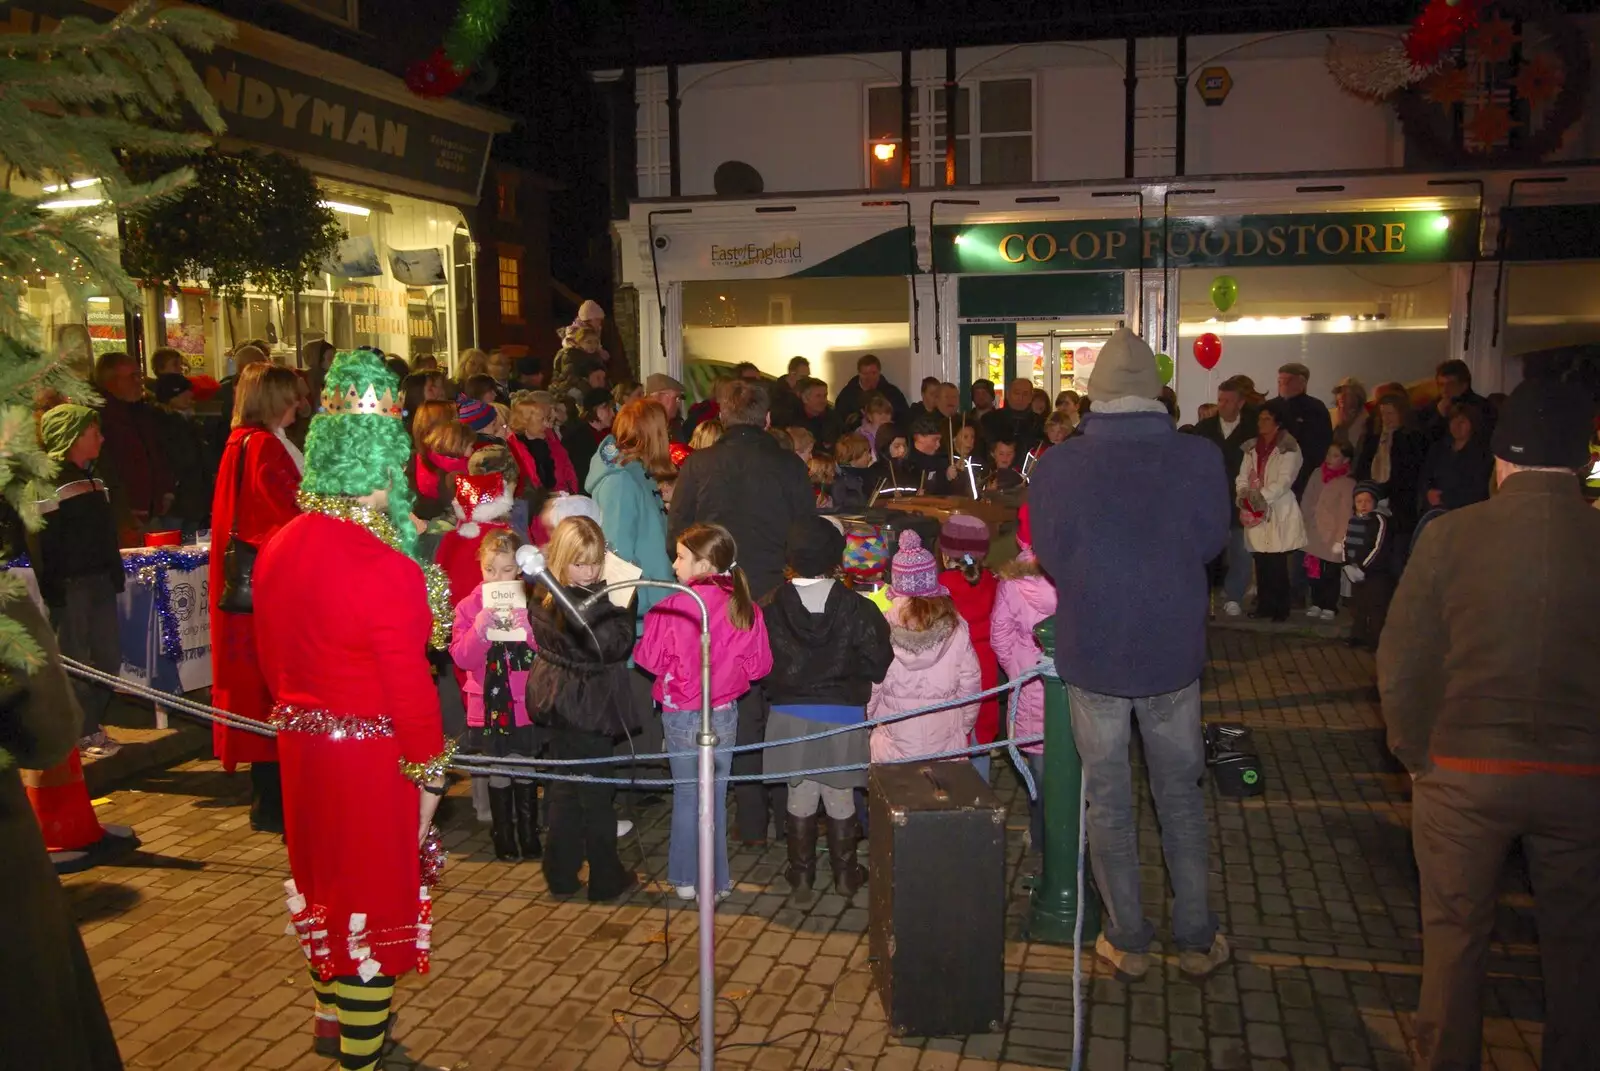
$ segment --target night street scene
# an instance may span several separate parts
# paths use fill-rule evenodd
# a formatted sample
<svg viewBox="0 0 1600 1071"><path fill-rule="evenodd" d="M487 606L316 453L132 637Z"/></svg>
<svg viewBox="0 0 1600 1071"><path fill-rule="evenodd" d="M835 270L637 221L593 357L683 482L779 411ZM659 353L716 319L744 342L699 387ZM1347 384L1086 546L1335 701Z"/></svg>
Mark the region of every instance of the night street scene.
<svg viewBox="0 0 1600 1071"><path fill-rule="evenodd" d="M1600 4L1587 0L870 0L0 0L0 973L1 1071L1600 1071L1600 151Z"/></svg>

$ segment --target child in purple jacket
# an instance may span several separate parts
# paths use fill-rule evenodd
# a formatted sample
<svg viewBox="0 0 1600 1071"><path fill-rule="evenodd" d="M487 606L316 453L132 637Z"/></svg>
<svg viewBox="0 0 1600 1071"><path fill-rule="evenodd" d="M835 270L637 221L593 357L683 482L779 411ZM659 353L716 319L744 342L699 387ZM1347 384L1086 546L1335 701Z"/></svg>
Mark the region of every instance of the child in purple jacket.
<svg viewBox="0 0 1600 1071"><path fill-rule="evenodd" d="M692 587L707 606L713 655L711 682L712 727L718 741L715 752L716 898L723 899L731 889L726 844L726 795L737 723L736 701L773 667L763 615L754 604L744 573L736 565L736 543L727 529L715 524L696 524L679 534L673 568L679 582ZM653 696L660 705L668 754L692 752L699 732L702 700L700 608L689 595L679 592L663 600L645 613L643 634L634 654L636 665L656 675ZM668 760L674 780L684 783L675 784L667 876L680 898L691 901L696 895L698 847L698 786L692 783L698 760L692 755Z"/></svg>

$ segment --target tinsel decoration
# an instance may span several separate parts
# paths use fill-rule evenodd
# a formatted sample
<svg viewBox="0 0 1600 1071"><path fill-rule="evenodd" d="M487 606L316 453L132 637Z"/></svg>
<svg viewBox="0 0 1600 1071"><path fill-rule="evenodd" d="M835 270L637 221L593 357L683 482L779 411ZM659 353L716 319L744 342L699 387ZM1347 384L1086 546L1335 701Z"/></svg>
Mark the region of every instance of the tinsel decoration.
<svg viewBox="0 0 1600 1071"><path fill-rule="evenodd" d="M1469 32L1478 26L1485 0L1430 0L1399 43L1377 52L1361 51L1330 36L1324 63L1344 91L1368 101L1381 102L1401 91L1424 81L1444 64L1448 52L1461 43Z"/></svg>
<svg viewBox="0 0 1600 1071"><path fill-rule="evenodd" d="M441 834L437 826L431 824L421 846L421 882L423 887L431 889L437 886L441 878L448 854L443 844Z"/></svg>
<svg viewBox="0 0 1600 1071"><path fill-rule="evenodd" d="M427 785L442 777L453 762L459 748L459 742L454 739L447 739L442 751L429 759L419 762L412 762L401 759L399 763L400 771L405 778L420 786Z"/></svg>
<svg viewBox="0 0 1600 1071"><path fill-rule="evenodd" d="M161 654L170 662L176 664L182 662L183 652L178 617L173 607L168 575L170 570L191 571L206 568L211 560L208 551L187 552L164 549L158 549L145 553L124 555L122 560L125 575L139 583L152 587L159 629Z"/></svg>
<svg viewBox="0 0 1600 1071"><path fill-rule="evenodd" d="M488 51L504 27L510 10L510 0L464 0L456 18L446 33L443 44L426 59L413 63L407 68L405 80L409 88L419 96L434 98L448 96L460 88L467 78L484 60Z"/></svg>

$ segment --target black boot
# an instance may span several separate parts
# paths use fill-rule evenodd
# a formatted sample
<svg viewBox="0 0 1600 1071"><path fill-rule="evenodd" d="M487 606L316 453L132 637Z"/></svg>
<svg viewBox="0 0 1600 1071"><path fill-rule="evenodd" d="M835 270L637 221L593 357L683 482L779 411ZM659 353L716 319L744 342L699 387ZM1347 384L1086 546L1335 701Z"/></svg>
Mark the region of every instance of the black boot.
<svg viewBox="0 0 1600 1071"><path fill-rule="evenodd" d="M856 849L860 836L860 828L855 815L841 820L829 819L827 841L834 878L834 890L842 895L849 897L866 883L868 874L856 859Z"/></svg>
<svg viewBox="0 0 1600 1071"><path fill-rule="evenodd" d="M816 857L819 817L815 814L804 818L786 813L786 838L788 862L784 875L790 886L793 901L798 907L810 904L814 898L813 887L815 882L817 862Z"/></svg>
<svg viewBox="0 0 1600 1071"><path fill-rule="evenodd" d="M521 858L525 860L537 860L543 855L538 832L537 809L537 782L513 780L511 790L515 819L515 832Z"/></svg>
<svg viewBox="0 0 1600 1071"><path fill-rule="evenodd" d="M491 815L491 839L496 858L501 860L514 861L519 858L514 820L514 807L511 786L497 788L491 785L489 792Z"/></svg>
<svg viewBox="0 0 1600 1071"><path fill-rule="evenodd" d="M251 792L250 813L250 825L253 830L282 835L285 831L279 763L275 762L257 762L250 765Z"/></svg>

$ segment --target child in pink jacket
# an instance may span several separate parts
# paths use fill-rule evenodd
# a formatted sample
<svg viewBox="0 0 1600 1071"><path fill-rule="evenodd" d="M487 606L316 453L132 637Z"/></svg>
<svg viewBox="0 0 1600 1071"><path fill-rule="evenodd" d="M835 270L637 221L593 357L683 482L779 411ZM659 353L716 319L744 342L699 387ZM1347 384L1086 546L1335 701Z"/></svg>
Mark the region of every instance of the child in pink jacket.
<svg viewBox="0 0 1600 1071"><path fill-rule="evenodd" d="M533 635L525 608L503 614L484 607L483 583L521 580L514 557L519 542L509 529L498 527L484 533L477 552L483 581L457 604L450 649L453 660L462 672L468 731L465 750L481 755L533 757L533 731L526 707L526 680L534 658ZM541 858L537 816L537 787L534 781L495 776L488 778L491 838L497 859L508 860Z"/></svg>
<svg viewBox="0 0 1600 1071"><path fill-rule="evenodd" d="M937 564L914 530L901 533L898 552L891 562L890 608L887 615L895 657L883 682L874 686L867 710L869 720L949 701L981 691L981 668L966 625L961 618L948 591L939 581ZM909 760L966 748L980 709L977 703L942 709L873 728L870 743L873 763Z"/></svg>
<svg viewBox="0 0 1600 1071"><path fill-rule="evenodd" d="M731 889L726 840L726 796L737 724L737 700L772 669L772 657L762 611L754 605L744 573L736 566L736 543L725 527L697 523L679 534L673 568L679 582L691 587L706 602L713 655L711 683L712 727L718 742L715 750L716 898L723 899ZM702 698L701 659L701 613L693 597L677 592L653 606L644 617L643 634L634 652L635 664L656 676L652 694L660 706L668 755L693 751L700 726ZM696 898L698 847L698 786L693 782L674 784L667 876L681 899ZM673 779L680 782L696 777L697 758L690 756L668 759Z"/></svg>
<svg viewBox="0 0 1600 1071"><path fill-rule="evenodd" d="M991 642L1001 666L1011 680L1033 669L1039 662L1043 654L1032 632L1035 626L1056 612L1057 596L1054 584L1041 572L1031 546L1023 542L1018 558L1002 567L994 611L991 617ZM1044 725L1044 684L1034 679L1023 686L1018 697L1013 735L1018 738L1042 734ZM1030 801L1030 838L1032 850L1043 851L1042 783L1044 768L1042 743L1022 746L1040 797Z"/></svg>

